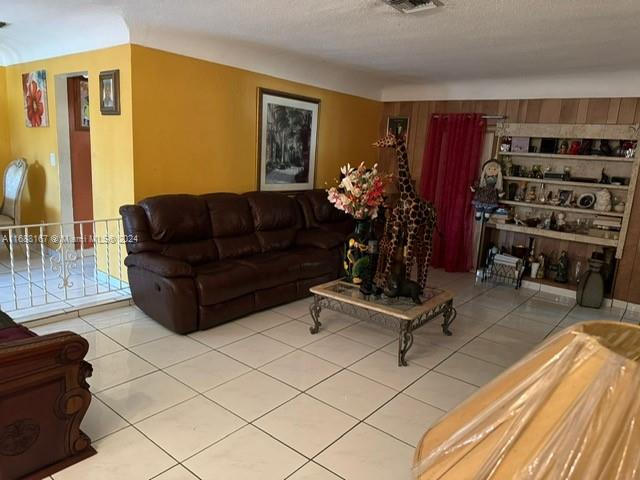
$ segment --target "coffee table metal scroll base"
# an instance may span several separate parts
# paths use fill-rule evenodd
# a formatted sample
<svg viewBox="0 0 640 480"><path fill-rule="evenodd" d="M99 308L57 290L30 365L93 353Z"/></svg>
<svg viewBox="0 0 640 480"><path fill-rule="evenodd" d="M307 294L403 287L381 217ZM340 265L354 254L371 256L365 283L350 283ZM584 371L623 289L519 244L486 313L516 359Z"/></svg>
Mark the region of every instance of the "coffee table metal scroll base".
<svg viewBox="0 0 640 480"><path fill-rule="evenodd" d="M367 321L371 321L398 332L398 366L407 366L406 355L412 346L414 341L413 332L438 316L443 315L442 332L449 337L452 333L449 328L457 314L453 304L453 298L437 304L429 310L410 320L399 318L395 316L376 311L322 295L314 294L314 301L309 308L311 317L314 323L309 329L311 334L317 334L322 324L319 319L320 313L323 308L346 314Z"/></svg>

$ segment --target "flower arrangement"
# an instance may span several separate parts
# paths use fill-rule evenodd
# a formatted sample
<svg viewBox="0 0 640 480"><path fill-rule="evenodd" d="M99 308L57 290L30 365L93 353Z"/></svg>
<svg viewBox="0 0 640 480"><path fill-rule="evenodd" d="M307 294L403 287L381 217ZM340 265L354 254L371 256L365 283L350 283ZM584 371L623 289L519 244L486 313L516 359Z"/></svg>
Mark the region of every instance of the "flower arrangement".
<svg viewBox="0 0 640 480"><path fill-rule="evenodd" d="M378 175L377 164L368 170L362 162L356 169L349 164L341 168L342 179L337 187L332 187L327 190L328 196L328 200L337 208L352 216L357 220L374 219L377 217L378 207L383 203L384 181L382 177Z"/></svg>

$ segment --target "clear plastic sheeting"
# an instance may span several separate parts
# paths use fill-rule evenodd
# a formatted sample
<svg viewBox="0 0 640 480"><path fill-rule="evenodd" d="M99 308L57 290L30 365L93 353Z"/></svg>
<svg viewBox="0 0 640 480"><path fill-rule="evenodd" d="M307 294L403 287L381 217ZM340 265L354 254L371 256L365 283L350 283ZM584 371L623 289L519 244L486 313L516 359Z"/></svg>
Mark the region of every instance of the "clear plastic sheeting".
<svg viewBox="0 0 640 480"><path fill-rule="evenodd" d="M640 478L640 327L624 323L604 322L586 322L571 326L549 339L517 364L480 390L427 431L417 448L413 473L414 479L424 480L503 479L587 480L591 479L626 480Z"/></svg>

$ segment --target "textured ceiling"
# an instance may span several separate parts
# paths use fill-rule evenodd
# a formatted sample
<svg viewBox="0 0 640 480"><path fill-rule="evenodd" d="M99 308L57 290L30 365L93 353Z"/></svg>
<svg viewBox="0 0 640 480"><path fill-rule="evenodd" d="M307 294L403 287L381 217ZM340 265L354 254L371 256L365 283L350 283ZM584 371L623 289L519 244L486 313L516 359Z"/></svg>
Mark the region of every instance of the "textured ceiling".
<svg viewBox="0 0 640 480"><path fill-rule="evenodd" d="M397 84L418 84L539 75L556 75L636 69L640 59L640 0L442 0L445 7L410 15L401 14L378 0L90 0L0 0L0 19L14 24L0 33L0 60L9 63L43 56L39 51L49 52L58 48L65 54L75 45L76 50L86 50L102 37L103 42L122 43L123 31L119 18L124 19L132 42L233 64L236 56L241 67L249 68L254 61L258 71L269 70L269 65L277 65L276 73L297 60L306 69L314 64L335 67L335 75L345 80L350 74L356 83L346 90L351 90L368 77L371 89ZM78 30L71 28L76 21Z"/></svg>

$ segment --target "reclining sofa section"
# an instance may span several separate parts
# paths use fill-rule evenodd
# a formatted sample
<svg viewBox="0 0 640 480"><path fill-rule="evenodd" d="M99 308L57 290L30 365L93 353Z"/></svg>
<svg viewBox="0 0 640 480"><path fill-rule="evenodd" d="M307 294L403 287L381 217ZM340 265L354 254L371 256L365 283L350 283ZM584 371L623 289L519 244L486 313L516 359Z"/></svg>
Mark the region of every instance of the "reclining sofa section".
<svg viewBox="0 0 640 480"><path fill-rule="evenodd" d="M340 268L343 233L317 227L308 228L298 200L282 194L267 192L253 192L245 194L215 193L204 195L165 195L144 199L136 205L126 205L119 208L128 240L126 264L133 299L136 305L157 322L178 333L207 329L245 315L306 296L310 286L337 278Z"/></svg>

